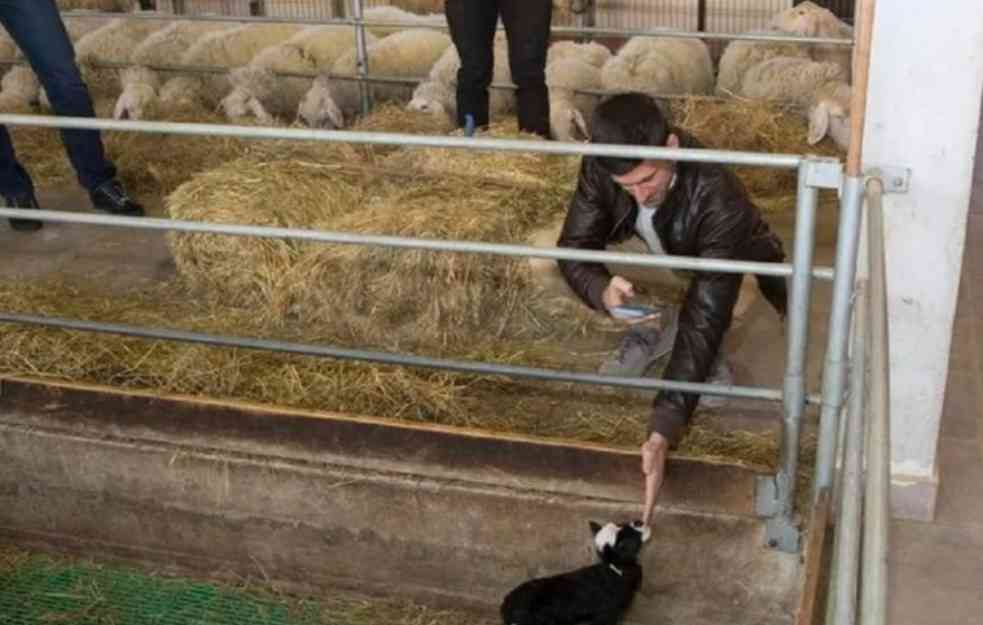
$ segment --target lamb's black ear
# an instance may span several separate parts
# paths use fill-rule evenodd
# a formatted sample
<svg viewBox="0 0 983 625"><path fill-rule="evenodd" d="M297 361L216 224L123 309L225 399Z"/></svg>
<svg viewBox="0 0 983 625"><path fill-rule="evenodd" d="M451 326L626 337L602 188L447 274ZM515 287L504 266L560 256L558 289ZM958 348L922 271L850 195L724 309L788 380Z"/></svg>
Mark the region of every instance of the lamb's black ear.
<svg viewBox="0 0 983 625"><path fill-rule="evenodd" d="M596 535L601 530L602 526L599 524L593 521L589 521L589 526L593 535Z"/></svg>

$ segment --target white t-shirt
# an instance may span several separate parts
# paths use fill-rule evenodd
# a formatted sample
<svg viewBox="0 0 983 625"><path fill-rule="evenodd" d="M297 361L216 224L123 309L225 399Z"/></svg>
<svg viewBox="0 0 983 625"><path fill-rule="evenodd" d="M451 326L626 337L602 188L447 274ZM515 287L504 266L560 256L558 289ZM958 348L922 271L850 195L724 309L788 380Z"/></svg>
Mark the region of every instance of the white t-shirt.
<svg viewBox="0 0 983 625"><path fill-rule="evenodd" d="M658 236L654 228L654 216L660 205L651 206L643 205L638 205L638 213L635 224L635 232L648 246L652 254L659 254L661 255L666 253ZM676 174L674 174L669 184L669 190L673 188L676 182Z"/></svg>

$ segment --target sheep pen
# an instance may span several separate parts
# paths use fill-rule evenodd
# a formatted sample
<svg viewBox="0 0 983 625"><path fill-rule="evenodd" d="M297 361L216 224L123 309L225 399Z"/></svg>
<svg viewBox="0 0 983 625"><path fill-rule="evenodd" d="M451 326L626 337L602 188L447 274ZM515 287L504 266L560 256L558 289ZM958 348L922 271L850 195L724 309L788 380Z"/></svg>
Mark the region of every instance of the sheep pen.
<svg viewBox="0 0 983 625"><path fill-rule="evenodd" d="M104 298L48 287L36 291L8 286L4 299L22 310L160 326L181 319L181 326L207 332L247 335L466 359L592 371L620 336L611 322L564 298L539 298L522 259L195 235L172 236L180 277L152 293L133 293L131 301L112 307ZM165 197L174 218L284 226L432 238L524 243L528 232L562 216L575 182L577 159L537 155L314 143L262 142L235 139L106 132L105 141L133 193ZM644 435L637 392L388 367L8 326L4 330L1 371L171 392L482 428L631 447ZM831 142L807 147L802 118L773 103L693 98L666 102L675 125L700 137L708 147L769 152L839 154ZM13 128L17 150L41 187L64 186L75 179L55 131L44 129ZM793 211L796 174L764 168L736 168L763 211ZM442 134L452 130L448 120L387 106L356 123L355 130ZM747 440L739 444L733 432L693 428L694 443L683 452L739 460L747 457ZM491 136L515 137L513 117L495 122ZM587 346L572 360L567 340ZM181 121L218 121L202 114Z"/></svg>

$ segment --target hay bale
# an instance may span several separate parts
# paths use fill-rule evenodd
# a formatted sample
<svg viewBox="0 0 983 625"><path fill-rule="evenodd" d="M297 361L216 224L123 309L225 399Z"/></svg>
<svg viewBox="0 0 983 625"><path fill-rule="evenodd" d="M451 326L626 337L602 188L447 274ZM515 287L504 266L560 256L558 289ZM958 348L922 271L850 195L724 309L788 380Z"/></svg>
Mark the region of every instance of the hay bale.
<svg viewBox="0 0 983 625"><path fill-rule="evenodd" d="M556 219L565 209L576 175L577 159L499 153L409 149L380 150L343 146L294 146L292 153L266 148L194 178L167 198L167 209L174 218L413 237L510 243L524 242L530 231ZM527 337L532 330L527 318L548 315L543 301L537 300L525 260L470 254L452 254L362 246L318 245L276 240L259 241L216 236L175 234L169 237L179 272L194 287L240 305L257 307L279 324L294 318L332 324L338 334L367 340L386 333L405 343L438 349L454 339L490 333L487 340Z"/></svg>

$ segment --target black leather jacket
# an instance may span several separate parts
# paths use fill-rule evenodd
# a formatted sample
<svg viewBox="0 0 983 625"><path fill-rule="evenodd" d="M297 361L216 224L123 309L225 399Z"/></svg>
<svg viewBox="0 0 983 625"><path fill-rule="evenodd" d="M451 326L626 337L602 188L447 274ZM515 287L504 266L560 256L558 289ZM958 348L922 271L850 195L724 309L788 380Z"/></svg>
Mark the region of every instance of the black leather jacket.
<svg viewBox="0 0 983 625"><path fill-rule="evenodd" d="M665 251L673 255L768 262L784 262L783 244L762 218L737 177L726 167L715 164L679 162L675 185L653 218L655 230ZM694 273L680 311L678 332L665 374L666 379L690 382L705 382L730 322L742 280L741 274L701 272ZM578 183L558 243L559 247L598 250L633 237L638 208L633 197L618 185L593 157L585 157L582 161ZM698 401L698 395L663 390L656 396L648 432L657 431L673 444L677 443ZM593 308L603 311L602 294L612 277L603 264L560 260L559 266L567 282L583 301ZM759 290L784 318L787 297L785 278L758 275ZM678 133L683 147L703 147L691 137Z"/></svg>

